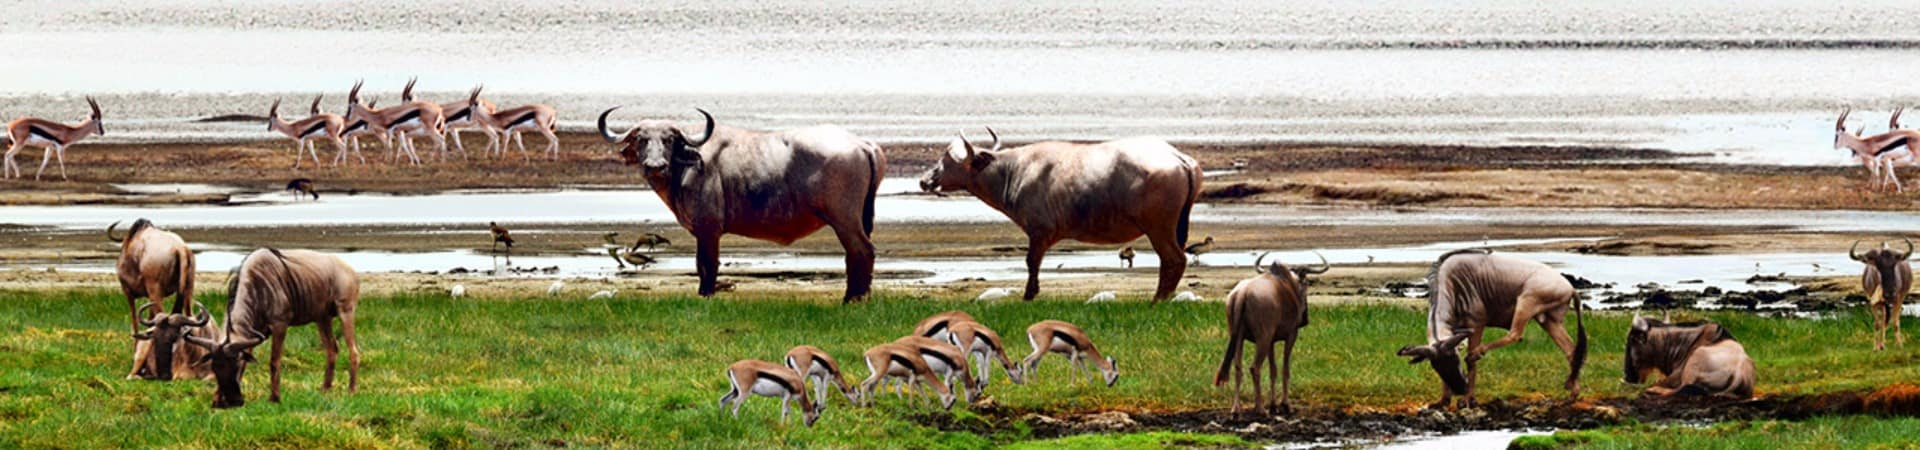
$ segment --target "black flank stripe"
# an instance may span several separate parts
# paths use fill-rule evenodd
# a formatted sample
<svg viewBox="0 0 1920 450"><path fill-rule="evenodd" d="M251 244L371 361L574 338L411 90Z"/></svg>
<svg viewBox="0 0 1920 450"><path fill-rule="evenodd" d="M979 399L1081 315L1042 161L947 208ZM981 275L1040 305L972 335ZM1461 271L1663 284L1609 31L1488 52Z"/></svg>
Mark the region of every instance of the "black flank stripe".
<svg viewBox="0 0 1920 450"><path fill-rule="evenodd" d="M784 378L776 376L768 372L758 372L758 378L771 381L781 386L788 391L797 391L792 385L787 382Z"/></svg>
<svg viewBox="0 0 1920 450"><path fill-rule="evenodd" d="M357 121L343 129L342 133L344 134L356 131L367 127L368 125L367 121L361 120L363 121Z"/></svg>
<svg viewBox="0 0 1920 450"><path fill-rule="evenodd" d="M948 322L944 321L938 322L925 333L924 337L932 337L938 334L942 331L948 329Z"/></svg>
<svg viewBox="0 0 1920 450"><path fill-rule="evenodd" d="M1890 151L1908 145L1908 137L1901 137L1885 145L1875 152L1876 155Z"/></svg>
<svg viewBox="0 0 1920 450"><path fill-rule="evenodd" d="M817 356L812 358L812 365L815 367L819 367L831 369L833 367L828 364L825 360Z"/></svg>
<svg viewBox="0 0 1920 450"><path fill-rule="evenodd" d="M299 136L304 137L312 134L325 128L327 122L323 121L317 121L317 122L302 132Z"/></svg>
<svg viewBox="0 0 1920 450"><path fill-rule="evenodd" d="M910 369L914 366L913 362L909 360L904 357L897 355L890 355L889 359L893 364L897 364Z"/></svg>
<svg viewBox="0 0 1920 450"><path fill-rule="evenodd" d="M38 126L30 126L29 129L30 135L36 137L62 145L65 145L65 142Z"/></svg>
<svg viewBox="0 0 1920 450"><path fill-rule="evenodd" d="M1057 340L1064 341L1074 348L1078 349L1081 345L1077 341L1067 334L1060 332L1055 332L1053 337Z"/></svg>
<svg viewBox="0 0 1920 450"><path fill-rule="evenodd" d="M976 334L975 339L983 341L991 348L1001 348L999 344L994 340L986 334Z"/></svg>
<svg viewBox="0 0 1920 450"><path fill-rule="evenodd" d="M455 122L467 119L471 112L471 107L461 109L448 117L447 122Z"/></svg>
<svg viewBox="0 0 1920 450"><path fill-rule="evenodd" d="M420 109L413 109L395 119L395 120L388 122L388 127L392 127L393 125L403 123L412 120L418 119L420 115Z"/></svg>
<svg viewBox="0 0 1920 450"><path fill-rule="evenodd" d="M511 128L517 125L528 122L534 119L534 113L528 112L509 122L502 128Z"/></svg>
<svg viewBox="0 0 1920 450"><path fill-rule="evenodd" d="M921 349L920 353L924 356L930 356L940 361L941 361L949 367L959 367L953 360L949 358L943 353L929 349Z"/></svg>

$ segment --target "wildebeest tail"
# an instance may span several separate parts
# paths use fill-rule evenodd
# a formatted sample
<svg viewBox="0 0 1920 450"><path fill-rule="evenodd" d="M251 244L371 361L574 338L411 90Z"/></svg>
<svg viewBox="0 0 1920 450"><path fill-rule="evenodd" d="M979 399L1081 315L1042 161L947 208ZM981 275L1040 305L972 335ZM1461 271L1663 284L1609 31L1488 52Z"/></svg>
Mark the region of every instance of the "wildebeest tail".
<svg viewBox="0 0 1920 450"><path fill-rule="evenodd" d="M881 148L875 143L871 141L863 141L862 146L869 165L869 187L865 197L862 215L863 230L870 236L872 232L875 214L875 208L877 193L880 187L882 175L880 165L883 157Z"/></svg>
<svg viewBox="0 0 1920 450"><path fill-rule="evenodd" d="M1243 339L1241 334L1242 328L1240 321L1244 316L1244 309L1247 302L1232 302L1232 308L1228 312L1229 325L1228 336L1229 342L1213 383L1215 387L1222 385L1227 379L1232 369L1232 364L1241 357Z"/></svg>
<svg viewBox="0 0 1920 450"><path fill-rule="evenodd" d="M1576 321L1576 341L1570 363L1570 371L1567 383L1568 387L1576 386L1588 352L1588 334L1584 326L1583 315L1582 311L1584 307L1580 296L1577 292L1573 297L1571 306L1574 310Z"/></svg>
<svg viewBox="0 0 1920 450"><path fill-rule="evenodd" d="M192 251L183 247L175 250L178 289L172 311L176 314L185 314L189 312L184 310L191 308L193 304L193 298L195 267Z"/></svg>
<svg viewBox="0 0 1920 450"><path fill-rule="evenodd" d="M1189 244L1190 215L1194 204L1197 200L1200 192L1200 179L1195 175L1200 171L1193 163L1183 164L1183 170L1188 182L1188 193L1184 199L1177 225L1177 233L1178 245L1183 248Z"/></svg>

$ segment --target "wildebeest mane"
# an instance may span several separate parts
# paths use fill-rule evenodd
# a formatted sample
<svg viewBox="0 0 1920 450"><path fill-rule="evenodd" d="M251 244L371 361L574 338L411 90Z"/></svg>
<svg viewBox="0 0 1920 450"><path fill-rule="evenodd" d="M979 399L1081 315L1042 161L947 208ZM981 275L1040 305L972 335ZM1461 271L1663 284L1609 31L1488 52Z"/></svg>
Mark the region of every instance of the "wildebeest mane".
<svg viewBox="0 0 1920 450"><path fill-rule="evenodd" d="M1428 298L1431 305L1438 300L1437 296L1440 289L1439 275L1440 269L1446 260L1454 256L1463 254L1474 253L1486 255L1491 254L1491 250L1485 249L1460 249L1445 253L1435 260L1426 276L1426 280L1428 284Z"/></svg>
<svg viewBox="0 0 1920 450"><path fill-rule="evenodd" d="M139 218L132 224L125 235L129 238L137 234L141 231L153 226L150 220L143 218Z"/></svg>

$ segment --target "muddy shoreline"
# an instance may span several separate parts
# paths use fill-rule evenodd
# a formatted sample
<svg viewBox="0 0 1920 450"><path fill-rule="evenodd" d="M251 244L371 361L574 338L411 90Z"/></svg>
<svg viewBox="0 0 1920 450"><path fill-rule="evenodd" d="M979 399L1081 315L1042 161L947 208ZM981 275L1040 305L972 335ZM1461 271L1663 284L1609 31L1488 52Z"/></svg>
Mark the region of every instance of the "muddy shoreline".
<svg viewBox="0 0 1920 450"><path fill-rule="evenodd" d="M939 429L991 435L1029 430L1033 438L1046 439L1079 434L1160 431L1234 434L1253 441L1279 443L1331 442L1336 443L1366 443L1427 434L1448 434L1466 431L1532 429L1580 430L1635 423L1684 425L1711 422L1765 420L1801 420L1816 416L1869 414L1880 416L1920 417L1920 386L1902 383L1875 389L1800 395L1765 396L1745 401L1700 399L1604 398L1570 402L1563 399L1494 399L1474 408L1447 410L1410 406L1379 408L1360 406L1338 407L1296 401L1290 413L1268 414L1247 409L1236 415L1223 408L1163 411L1111 409L1099 411L1059 412L1019 410L997 406L989 399L973 406L979 417L962 418L948 414L915 414L914 421Z"/></svg>

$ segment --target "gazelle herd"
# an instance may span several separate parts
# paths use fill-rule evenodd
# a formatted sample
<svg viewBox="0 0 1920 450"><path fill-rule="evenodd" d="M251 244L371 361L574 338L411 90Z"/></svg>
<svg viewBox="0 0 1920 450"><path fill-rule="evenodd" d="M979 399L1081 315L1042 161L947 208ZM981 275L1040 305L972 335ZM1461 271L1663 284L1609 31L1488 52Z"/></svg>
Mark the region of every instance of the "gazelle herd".
<svg viewBox="0 0 1920 450"><path fill-rule="evenodd" d="M1889 132L1873 135L1865 135L1865 125L1861 126L1852 131L1846 130L1846 121L1851 112L1851 108L1843 110L1835 124L1833 149L1849 150L1855 160L1865 168L1869 176L1869 188L1875 190L1885 190L1890 186L1896 193L1905 191L1897 178L1896 168L1920 165L1920 159L1916 159L1913 145L1920 141L1920 130L1901 128L1899 122L1904 106L1893 111L1888 123Z"/></svg>
<svg viewBox="0 0 1920 450"><path fill-rule="evenodd" d="M730 407L735 418L748 395L782 398L781 421L785 420L795 399L799 402L807 426L811 426L825 408L828 386L836 388L854 406L872 406L876 393L887 391L889 381L900 381L895 396L911 394L923 402L937 399L943 409L949 409L962 395L969 404L978 401L987 386L992 362L997 360L1014 384L1024 384L1046 354L1057 353L1067 357L1072 367L1091 374L1095 368L1109 388L1118 380L1119 370L1115 358L1102 355L1082 328L1064 321L1046 320L1034 324L1026 330L1033 352L1017 365L1008 360L997 334L965 312L955 310L935 314L917 323L912 334L868 348L861 354L870 376L853 388L848 385L837 361L823 350L809 345L796 346L785 355L784 366L754 359L737 361L725 371L730 390L718 400L721 407ZM810 395L807 382L815 383Z"/></svg>
<svg viewBox="0 0 1920 450"><path fill-rule="evenodd" d="M450 160L449 151L458 152L463 161L472 159L460 136L462 132L473 131L486 135L487 145L482 152L487 157L504 156L507 142L517 143L524 160L531 160L531 155L525 148L522 134L529 131L538 133L547 138L546 152L550 159L558 160L559 150L555 109L549 105L533 104L501 109L493 102L480 97L483 88L475 87L466 98L446 103L437 103L416 99L412 91L418 80L410 80L402 90L400 104L383 108L370 100L363 102L360 95L363 83L357 81L348 93L346 114L342 116L321 113L318 108L320 98L316 96L310 117L287 123L279 119L276 100L269 116L270 129L296 141L296 169L299 165L300 150L319 164L314 142L323 140L332 144L337 152L334 165L344 164L349 149L365 163L358 137L373 137L389 148L388 163L396 163L403 157L410 166L424 163L416 141L423 138L432 145L430 157L442 162Z"/></svg>

